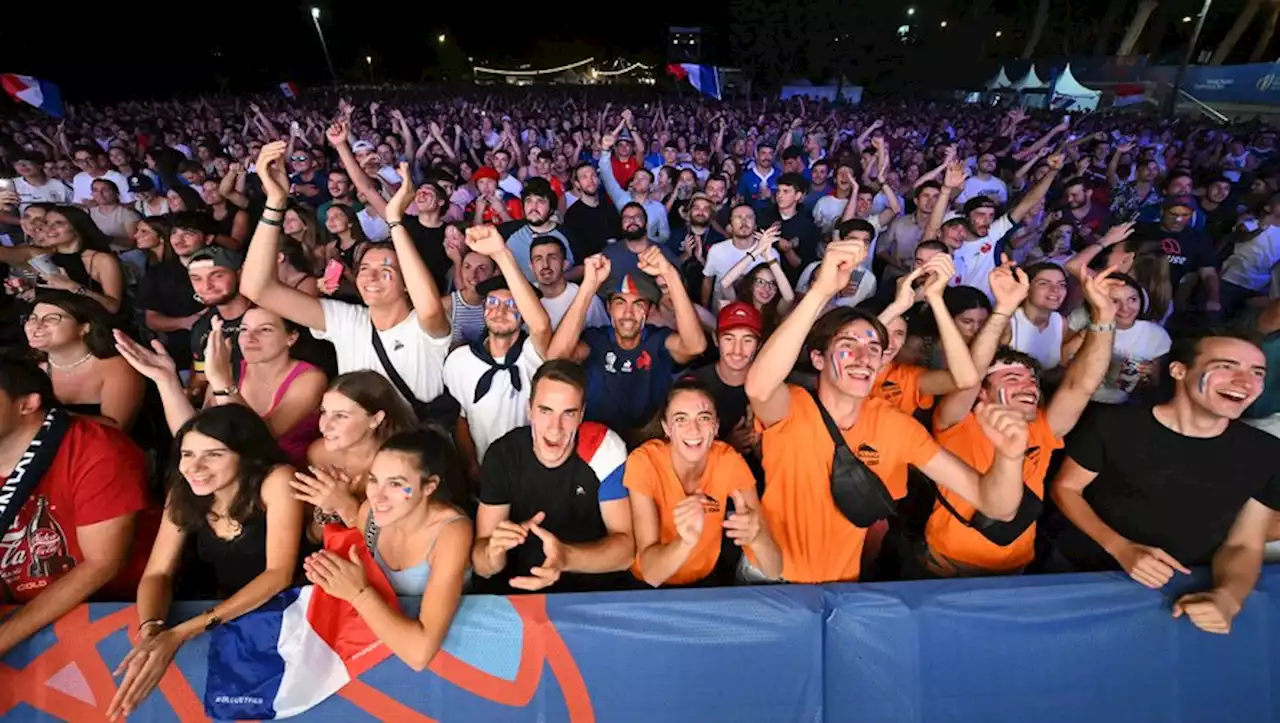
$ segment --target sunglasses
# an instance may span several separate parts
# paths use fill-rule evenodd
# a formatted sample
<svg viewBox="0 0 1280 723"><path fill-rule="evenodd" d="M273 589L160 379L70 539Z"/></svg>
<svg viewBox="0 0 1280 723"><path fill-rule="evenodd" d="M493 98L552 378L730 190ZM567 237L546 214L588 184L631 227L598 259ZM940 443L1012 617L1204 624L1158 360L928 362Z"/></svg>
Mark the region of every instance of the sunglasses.
<svg viewBox="0 0 1280 723"><path fill-rule="evenodd" d="M302 162L308 160L308 156L304 155L295 155L290 158L294 162Z"/></svg>
<svg viewBox="0 0 1280 723"><path fill-rule="evenodd" d="M485 302L486 308L493 309L497 309L503 307L512 312L516 312L517 308L516 302L514 298L504 298L490 295L486 297Z"/></svg>

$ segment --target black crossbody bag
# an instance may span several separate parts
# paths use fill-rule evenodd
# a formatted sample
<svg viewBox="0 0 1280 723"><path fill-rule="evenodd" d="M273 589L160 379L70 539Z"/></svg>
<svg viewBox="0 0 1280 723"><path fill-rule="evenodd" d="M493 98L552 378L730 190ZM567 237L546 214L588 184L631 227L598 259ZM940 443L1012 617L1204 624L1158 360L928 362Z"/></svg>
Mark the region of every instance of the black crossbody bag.
<svg viewBox="0 0 1280 723"><path fill-rule="evenodd" d="M845 518L859 528L867 528L881 519L896 516L896 504L879 477L850 449L837 425L825 409L815 391L809 390L810 394L820 413L829 434L835 445L830 482L830 491L835 505Z"/></svg>
<svg viewBox="0 0 1280 723"><path fill-rule="evenodd" d="M1043 501L1023 483L1023 496L1016 514L1012 520L1005 522L992 519L977 510L971 520L966 520L948 501L941 491L935 488L936 496L941 505L954 517L964 525L977 531L986 539L1000 547L1005 547L1012 544L1033 524L1037 521L1043 509Z"/></svg>
<svg viewBox="0 0 1280 723"><path fill-rule="evenodd" d="M12 471L0 488L0 532L8 531L30 495L50 468L70 424L70 415L64 409L54 407L47 412L41 427Z"/></svg>
<svg viewBox="0 0 1280 723"><path fill-rule="evenodd" d="M421 422L435 422L440 424L446 429L453 430L461 410L460 404L446 391L430 402L424 402L418 399L391 362L376 328L371 324L372 345L384 371L385 376L410 405L417 419Z"/></svg>

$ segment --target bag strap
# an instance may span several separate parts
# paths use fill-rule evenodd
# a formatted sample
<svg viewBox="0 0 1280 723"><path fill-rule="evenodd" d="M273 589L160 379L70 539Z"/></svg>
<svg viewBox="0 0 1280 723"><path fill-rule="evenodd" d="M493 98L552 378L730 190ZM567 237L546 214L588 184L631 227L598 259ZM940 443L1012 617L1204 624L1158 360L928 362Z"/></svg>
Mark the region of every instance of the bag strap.
<svg viewBox="0 0 1280 723"><path fill-rule="evenodd" d="M373 348L384 370L384 374L401 395L415 408L422 403L409 387L389 359L377 329L371 322L370 324Z"/></svg>
<svg viewBox="0 0 1280 723"><path fill-rule="evenodd" d="M30 495L50 468L70 424L70 414L57 406L48 411L41 426L10 474L0 488L0 532L9 530Z"/></svg>
<svg viewBox="0 0 1280 723"><path fill-rule="evenodd" d="M807 390L818 409L829 434L838 449L842 447L847 448L848 446L840 429L833 419L825 409L819 398L815 390Z"/></svg>
<svg viewBox="0 0 1280 723"><path fill-rule="evenodd" d="M949 502L935 481L930 478L930 482L934 490L935 497L942 506L957 520L967 527L975 529L972 521L959 514L955 507Z"/></svg>

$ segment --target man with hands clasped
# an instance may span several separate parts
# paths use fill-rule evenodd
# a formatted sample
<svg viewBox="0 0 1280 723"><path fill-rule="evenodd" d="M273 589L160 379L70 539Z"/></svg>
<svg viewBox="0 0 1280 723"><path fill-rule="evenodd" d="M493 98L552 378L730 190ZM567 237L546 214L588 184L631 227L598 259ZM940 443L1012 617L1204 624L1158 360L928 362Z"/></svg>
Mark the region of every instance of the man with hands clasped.
<svg viewBox="0 0 1280 723"><path fill-rule="evenodd" d="M1007 520L1015 516L1021 495L1021 464L1027 445L1028 426L1020 413L998 404L979 404L976 417L997 452L990 470L981 475L939 446L920 424L889 402L870 396L889 340L883 324L864 310L842 307L821 315L822 310L867 256L867 243L841 240L830 245L809 292L766 343L747 375L746 390L757 419L765 429L763 464L768 482L763 499L764 517L783 555L782 578L791 582L817 583L858 580L866 528L893 513L893 501L907 494L907 468L911 464L944 487L952 489L993 519ZM785 382L805 345L819 377L815 393ZM852 486L861 493L844 505L836 500L835 493Z"/></svg>

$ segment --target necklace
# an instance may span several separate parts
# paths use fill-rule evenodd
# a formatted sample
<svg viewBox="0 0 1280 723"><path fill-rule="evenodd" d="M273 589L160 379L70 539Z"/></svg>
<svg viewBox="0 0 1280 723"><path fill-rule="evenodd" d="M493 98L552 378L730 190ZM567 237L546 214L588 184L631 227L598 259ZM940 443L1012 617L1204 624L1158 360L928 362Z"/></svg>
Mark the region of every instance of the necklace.
<svg viewBox="0 0 1280 723"><path fill-rule="evenodd" d="M68 371L77 368L93 358L92 352L87 352L82 358L70 364L64 365L54 362L51 358L48 360L51 367L56 370L61 371Z"/></svg>

